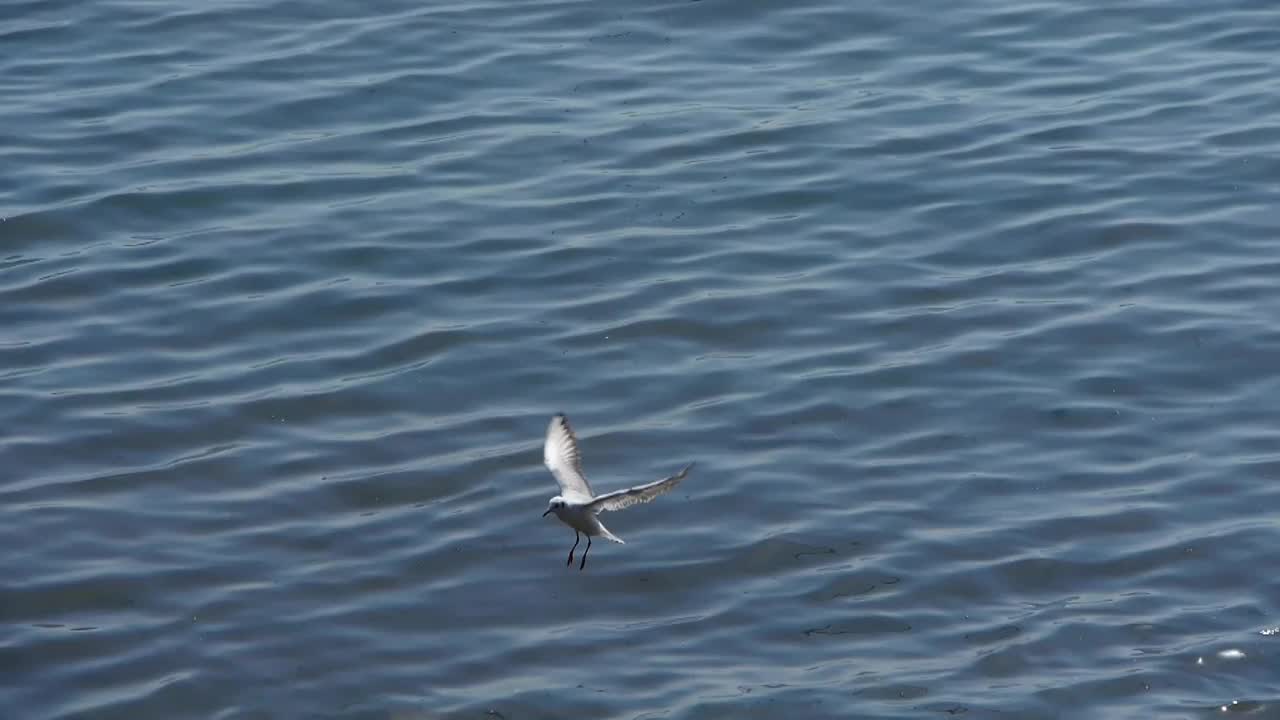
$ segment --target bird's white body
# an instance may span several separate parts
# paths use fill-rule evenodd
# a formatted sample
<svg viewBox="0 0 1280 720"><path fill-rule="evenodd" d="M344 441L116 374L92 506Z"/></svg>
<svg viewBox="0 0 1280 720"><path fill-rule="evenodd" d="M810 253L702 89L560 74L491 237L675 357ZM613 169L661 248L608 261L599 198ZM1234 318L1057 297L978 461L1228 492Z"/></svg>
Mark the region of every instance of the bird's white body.
<svg viewBox="0 0 1280 720"><path fill-rule="evenodd" d="M564 414L556 414L550 422L544 446L544 463L556 479L562 493L552 498L544 515L554 513L559 520L576 531L588 535L588 552L591 537L601 537L620 544L625 542L609 531L597 517L598 512L619 510L634 504L649 502L654 498L671 490L684 479L692 463L675 475L650 483L596 496L582 471L580 454L575 436ZM581 568L585 566L586 551L584 551ZM573 558L573 548L569 554L569 563Z"/></svg>
<svg viewBox="0 0 1280 720"><path fill-rule="evenodd" d="M588 504L578 504L565 501L564 505L550 508L551 510L561 522L576 530L593 537L598 536L620 544L626 544L623 540L610 532L590 509Z"/></svg>

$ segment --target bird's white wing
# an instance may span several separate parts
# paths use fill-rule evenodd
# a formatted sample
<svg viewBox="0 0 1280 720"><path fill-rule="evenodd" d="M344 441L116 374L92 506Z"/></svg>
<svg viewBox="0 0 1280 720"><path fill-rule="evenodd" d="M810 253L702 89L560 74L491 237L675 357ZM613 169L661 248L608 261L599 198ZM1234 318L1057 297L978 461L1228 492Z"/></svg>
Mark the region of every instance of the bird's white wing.
<svg viewBox="0 0 1280 720"><path fill-rule="evenodd" d="M685 477L695 463L691 463L675 475L650 483L605 494L596 498L587 506L590 511L594 512L619 510L635 504L646 503L676 487Z"/></svg>
<svg viewBox="0 0 1280 720"><path fill-rule="evenodd" d="M544 446L544 463L556 479L561 489L561 493L566 499L571 498L581 501L587 501L593 497L593 493L581 467L581 459L576 437L564 414L557 414L550 421Z"/></svg>

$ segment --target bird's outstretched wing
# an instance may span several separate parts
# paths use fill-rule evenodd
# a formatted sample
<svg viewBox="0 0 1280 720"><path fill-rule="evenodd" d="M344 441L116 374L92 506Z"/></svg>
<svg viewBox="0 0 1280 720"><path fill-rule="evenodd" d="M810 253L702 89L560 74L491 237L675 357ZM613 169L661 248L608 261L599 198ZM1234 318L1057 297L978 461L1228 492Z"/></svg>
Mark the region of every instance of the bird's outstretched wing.
<svg viewBox="0 0 1280 720"><path fill-rule="evenodd" d="M557 414L550 420L544 446L544 463L556 479L561 489L561 494L567 499L571 498L583 502L592 499L593 493L581 467L581 459L576 437L564 414Z"/></svg>
<svg viewBox="0 0 1280 720"><path fill-rule="evenodd" d="M626 489L608 493L595 498L587 507L591 512L610 511L620 510L635 504L646 503L676 487L685 477L695 463L690 463L678 473L654 482Z"/></svg>

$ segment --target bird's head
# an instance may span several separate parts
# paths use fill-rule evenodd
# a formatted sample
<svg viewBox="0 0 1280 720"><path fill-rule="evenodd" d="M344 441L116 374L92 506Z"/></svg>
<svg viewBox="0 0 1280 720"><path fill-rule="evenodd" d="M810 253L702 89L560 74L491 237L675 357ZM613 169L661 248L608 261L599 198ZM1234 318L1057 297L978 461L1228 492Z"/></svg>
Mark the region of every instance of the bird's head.
<svg viewBox="0 0 1280 720"><path fill-rule="evenodd" d="M543 517L566 507L566 502L562 497L557 495L549 500L548 509L543 513Z"/></svg>

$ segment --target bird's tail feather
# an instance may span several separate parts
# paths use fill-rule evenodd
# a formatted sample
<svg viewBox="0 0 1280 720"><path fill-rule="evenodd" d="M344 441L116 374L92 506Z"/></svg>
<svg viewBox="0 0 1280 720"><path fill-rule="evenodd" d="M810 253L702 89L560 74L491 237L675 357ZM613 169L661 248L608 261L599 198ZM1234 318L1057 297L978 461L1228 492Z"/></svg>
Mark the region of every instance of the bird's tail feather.
<svg viewBox="0 0 1280 720"><path fill-rule="evenodd" d="M597 524L600 532L600 536L608 540L621 544L625 544L625 541L615 535L610 531L601 523L597 519Z"/></svg>

